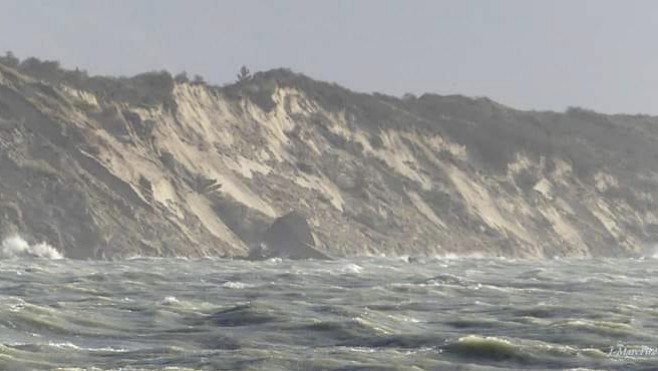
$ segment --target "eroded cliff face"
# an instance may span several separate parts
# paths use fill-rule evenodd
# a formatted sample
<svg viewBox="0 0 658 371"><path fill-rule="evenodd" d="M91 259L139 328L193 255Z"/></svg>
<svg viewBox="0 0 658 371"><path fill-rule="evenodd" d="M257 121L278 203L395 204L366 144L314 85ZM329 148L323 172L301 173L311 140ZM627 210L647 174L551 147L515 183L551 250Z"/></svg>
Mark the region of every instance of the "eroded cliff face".
<svg viewBox="0 0 658 371"><path fill-rule="evenodd" d="M258 74L249 81L225 88L176 82L165 76L157 98L115 96L112 90L87 89L65 81L43 81L0 64L0 235L16 233L52 244L72 258L104 258L140 255L175 256L245 256L274 219L295 209L307 217L314 230L317 247L332 256L379 254L471 254L538 257L642 254L658 236L655 200L658 180L658 119L641 116L607 116L576 109L563 113L517 111L488 100L427 95L403 100L385 96L359 94L282 70Z"/></svg>

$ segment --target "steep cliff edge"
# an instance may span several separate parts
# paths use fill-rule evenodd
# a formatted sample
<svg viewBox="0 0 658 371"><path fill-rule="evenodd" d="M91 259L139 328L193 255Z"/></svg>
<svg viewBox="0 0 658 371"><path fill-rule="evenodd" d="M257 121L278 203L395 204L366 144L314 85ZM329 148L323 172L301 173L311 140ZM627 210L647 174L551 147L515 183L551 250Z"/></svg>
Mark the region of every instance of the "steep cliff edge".
<svg viewBox="0 0 658 371"><path fill-rule="evenodd" d="M658 118L644 116L605 115L574 108L564 113L518 111L483 98L429 95L399 99L387 96L360 94L283 70L258 73L248 81L222 88L177 81L164 72L119 79L39 75L25 68L13 68L0 64L0 237L18 233L31 239L46 241L73 258L106 258L139 255L176 256L245 256L275 218L297 209L311 222L317 247L332 256L375 254L470 254L551 257L555 256L640 255L658 237L657 198L658 186Z"/></svg>

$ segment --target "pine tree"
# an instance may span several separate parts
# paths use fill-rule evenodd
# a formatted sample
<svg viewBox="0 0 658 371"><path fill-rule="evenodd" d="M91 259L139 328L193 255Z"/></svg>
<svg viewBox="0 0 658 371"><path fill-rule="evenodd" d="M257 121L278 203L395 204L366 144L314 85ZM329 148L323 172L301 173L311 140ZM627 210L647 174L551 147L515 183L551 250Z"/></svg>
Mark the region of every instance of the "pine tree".
<svg viewBox="0 0 658 371"><path fill-rule="evenodd" d="M4 57L0 57L0 62L5 64L10 67L15 68L19 66L20 62L20 60L15 56L13 52L9 51L7 51Z"/></svg>
<svg viewBox="0 0 658 371"><path fill-rule="evenodd" d="M243 65L240 70L240 72L237 76L238 82L241 83L250 80L252 76L249 70L246 66Z"/></svg>

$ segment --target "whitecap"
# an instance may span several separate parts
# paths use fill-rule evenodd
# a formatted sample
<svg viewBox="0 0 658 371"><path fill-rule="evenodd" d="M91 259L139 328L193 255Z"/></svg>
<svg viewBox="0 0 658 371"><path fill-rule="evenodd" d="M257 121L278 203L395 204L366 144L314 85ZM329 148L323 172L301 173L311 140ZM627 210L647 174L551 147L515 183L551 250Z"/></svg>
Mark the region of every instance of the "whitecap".
<svg viewBox="0 0 658 371"><path fill-rule="evenodd" d="M376 351L375 349L366 347L348 347L347 349L352 352L363 353L375 353Z"/></svg>
<svg viewBox="0 0 658 371"><path fill-rule="evenodd" d="M68 342L57 342L49 341L48 346L61 349L65 349L82 350L82 348L72 343Z"/></svg>
<svg viewBox="0 0 658 371"><path fill-rule="evenodd" d="M242 289L252 287L254 286L250 285L249 285L242 282L227 281L220 286L224 288L235 289Z"/></svg>
<svg viewBox="0 0 658 371"><path fill-rule="evenodd" d="M346 274L347 273L351 273L358 274L362 272L364 268L354 263L350 263L340 268L340 273Z"/></svg>
<svg viewBox="0 0 658 371"><path fill-rule="evenodd" d="M180 302L176 297L172 296L166 296L160 303L160 304L165 305L171 305L180 303Z"/></svg>
<svg viewBox="0 0 658 371"><path fill-rule="evenodd" d="M105 347L97 348L89 347L85 347L79 346L70 342L56 342L50 341L47 346L60 349L67 349L80 351L101 352L114 352L119 353L126 352L129 350L124 348Z"/></svg>

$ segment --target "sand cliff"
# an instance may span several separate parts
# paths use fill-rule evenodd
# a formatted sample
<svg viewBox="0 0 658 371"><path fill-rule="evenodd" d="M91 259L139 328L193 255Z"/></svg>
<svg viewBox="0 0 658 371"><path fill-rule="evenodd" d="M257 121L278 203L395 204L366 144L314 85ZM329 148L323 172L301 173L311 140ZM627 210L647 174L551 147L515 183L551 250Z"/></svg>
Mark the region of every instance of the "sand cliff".
<svg viewBox="0 0 658 371"><path fill-rule="evenodd" d="M140 255L175 256L244 256L276 217L295 210L305 215L314 229L318 247L333 256L353 255L474 254L523 257L642 255L658 237L656 198L658 178L658 118L626 115L607 116L576 108L563 113L518 111L484 98L429 95L402 99L381 95L360 94L283 70L260 73L248 81L221 88L173 80L168 74L156 73L116 81L111 84L46 77L0 64L0 235L18 234L51 244L73 258L107 258Z"/></svg>

